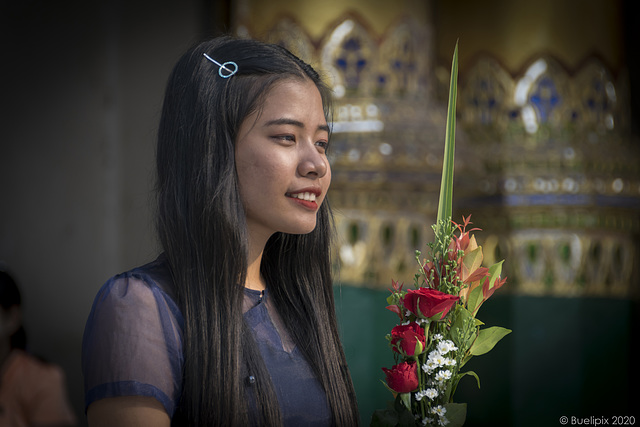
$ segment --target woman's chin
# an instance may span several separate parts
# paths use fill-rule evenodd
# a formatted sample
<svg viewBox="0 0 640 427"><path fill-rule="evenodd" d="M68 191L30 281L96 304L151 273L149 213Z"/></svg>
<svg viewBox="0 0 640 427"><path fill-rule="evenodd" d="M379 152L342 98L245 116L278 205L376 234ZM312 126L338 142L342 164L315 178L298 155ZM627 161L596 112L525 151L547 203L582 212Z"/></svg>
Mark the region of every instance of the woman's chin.
<svg viewBox="0 0 640 427"><path fill-rule="evenodd" d="M283 233L290 234L299 235L308 234L315 230L316 226L316 222L314 220L313 223L305 223L291 224L287 226L285 230L282 230Z"/></svg>

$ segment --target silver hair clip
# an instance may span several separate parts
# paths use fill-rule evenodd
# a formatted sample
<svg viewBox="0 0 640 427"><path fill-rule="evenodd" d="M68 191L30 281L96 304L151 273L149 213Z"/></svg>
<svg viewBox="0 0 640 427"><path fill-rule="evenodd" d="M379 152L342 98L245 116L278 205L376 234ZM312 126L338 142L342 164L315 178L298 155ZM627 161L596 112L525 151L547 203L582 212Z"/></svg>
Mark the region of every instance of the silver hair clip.
<svg viewBox="0 0 640 427"><path fill-rule="evenodd" d="M238 65L234 62L230 61L222 64L213 59L205 53L203 55L210 61L214 63L219 66L218 74L223 78L229 78L238 71ZM227 73L222 73L224 69ZM233 68L233 69L226 67L228 66Z"/></svg>

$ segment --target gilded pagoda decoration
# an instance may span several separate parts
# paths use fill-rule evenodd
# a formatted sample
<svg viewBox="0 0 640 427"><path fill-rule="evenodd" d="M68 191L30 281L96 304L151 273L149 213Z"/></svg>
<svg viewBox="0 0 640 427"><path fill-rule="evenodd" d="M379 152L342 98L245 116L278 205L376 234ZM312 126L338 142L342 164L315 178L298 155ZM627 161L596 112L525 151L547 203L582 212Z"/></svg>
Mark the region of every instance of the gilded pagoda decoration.
<svg viewBox="0 0 640 427"><path fill-rule="evenodd" d="M487 241L500 256L512 261L508 268L520 291L527 294L626 296L636 292L631 286L638 273L637 265L638 253L637 237L640 230L640 175L637 168L640 154L629 138L626 79L622 76L616 80L603 64L596 60L589 61L572 76L552 58L542 57L533 61L523 74L512 79L497 63L489 58L482 59L470 70L462 89L461 107L462 125L473 140L483 167L471 192L475 196L458 202L460 210L473 211L477 220L497 235Z"/></svg>
<svg viewBox="0 0 640 427"><path fill-rule="evenodd" d="M554 55L533 55L516 73L505 68L497 57L487 53L478 55L460 72L454 216L469 215L484 231L479 236L489 263L506 257L505 271L513 292L521 294L571 296L587 295L621 297L636 295L640 261L640 192L639 153L629 134L628 84L623 69L615 73L597 57L588 57L572 70ZM415 251L431 234L428 224L434 223L442 161L446 101L438 95L448 90L448 64L436 65L429 13L412 15L406 4L380 27L375 17L344 8L337 15L305 20L291 14L270 12L274 19L258 23L239 12L238 34L280 43L322 72L335 92L331 156L333 179L330 201L335 212L339 238L334 256L338 281L377 288L388 288L391 278L410 283ZM464 53L465 39L459 42Z"/></svg>

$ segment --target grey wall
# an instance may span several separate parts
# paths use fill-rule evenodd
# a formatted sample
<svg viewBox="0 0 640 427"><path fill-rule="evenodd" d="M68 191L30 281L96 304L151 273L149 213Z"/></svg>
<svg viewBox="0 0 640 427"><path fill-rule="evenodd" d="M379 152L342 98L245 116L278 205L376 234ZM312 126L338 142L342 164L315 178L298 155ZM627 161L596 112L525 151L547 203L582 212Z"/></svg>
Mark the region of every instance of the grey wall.
<svg viewBox="0 0 640 427"><path fill-rule="evenodd" d="M198 0L72 1L25 1L3 2L1 8L0 113L0 259L15 276L22 290L24 301L24 321L31 351L64 367L73 404L84 425L80 349L82 332L95 292L108 277L152 258L156 252L150 206L153 177L154 142L165 82L172 66L182 52L198 39L199 25L203 20Z"/></svg>

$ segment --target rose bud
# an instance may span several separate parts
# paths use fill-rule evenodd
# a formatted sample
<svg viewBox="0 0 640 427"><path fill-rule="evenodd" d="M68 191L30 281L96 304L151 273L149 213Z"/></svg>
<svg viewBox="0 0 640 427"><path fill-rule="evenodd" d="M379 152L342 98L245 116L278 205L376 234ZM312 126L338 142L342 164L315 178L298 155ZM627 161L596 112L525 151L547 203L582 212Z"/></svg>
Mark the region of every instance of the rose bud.
<svg viewBox="0 0 640 427"><path fill-rule="evenodd" d="M386 368L382 368L386 375L386 381L389 388L399 393L406 393L414 391L418 387L419 383L417 373L416 362L404 362L393 366L390 370Z"/></svg>
<svg viewBox="0 0 640 427"><path fill-rule="evenodd" d="M394 327L391 332L391 343L392 349L402 355L411 356L421 354L426 344L424 329L414 321L408 325L399 325Z"/></svg>

